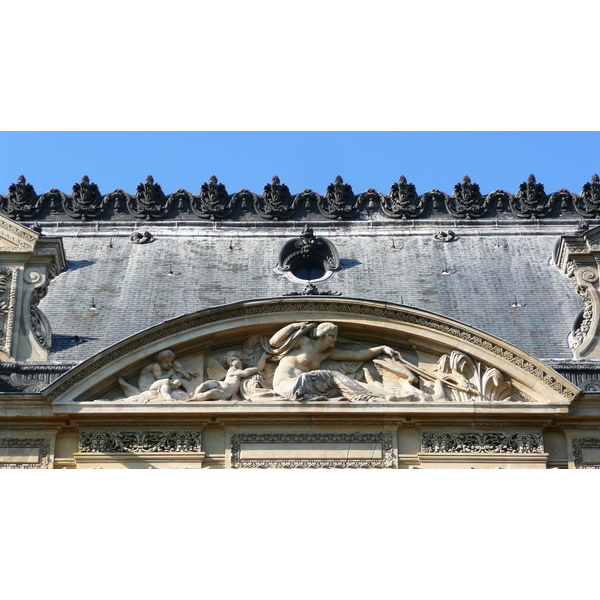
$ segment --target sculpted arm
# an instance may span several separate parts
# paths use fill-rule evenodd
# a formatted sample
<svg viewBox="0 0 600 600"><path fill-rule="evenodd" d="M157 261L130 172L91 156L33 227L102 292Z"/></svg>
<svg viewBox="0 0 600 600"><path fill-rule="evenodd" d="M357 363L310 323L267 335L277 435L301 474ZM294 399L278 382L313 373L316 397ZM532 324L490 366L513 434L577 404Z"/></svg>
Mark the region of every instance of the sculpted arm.
<svg viewBox="0 0 600 600"><path fill-rule="evenodd" d="M328 358L333 360L344 361L352 361L363 362L374 358L379 355L384 354L397 359L401 359L401 356L398 352L387 346L384 345L356 351L337 349L333 349L329 354Z"/></svg>
<svg viewBox="0 0 600 600"><path fill-rule="evenodd" d="M302 328L310 329L309 325L315 326L317 324L311 324L304 322L299 323L293 323L285 327L276 333L272 336L269 342L273 347L278 348L285 343L285 342L293 333Z"/></svg>

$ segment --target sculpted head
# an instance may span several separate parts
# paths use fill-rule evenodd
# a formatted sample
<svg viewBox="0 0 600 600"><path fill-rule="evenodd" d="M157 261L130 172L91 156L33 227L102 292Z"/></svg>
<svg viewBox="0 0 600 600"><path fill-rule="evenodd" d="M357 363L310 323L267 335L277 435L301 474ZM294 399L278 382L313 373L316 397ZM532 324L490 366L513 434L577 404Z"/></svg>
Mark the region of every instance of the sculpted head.
<svg viewBox="0 0 600 600"><path fill-rule="evenodd" d="M163 369L171 369L173 361L175 359L175 355L173 351L169 349L166 349L156 354L155 357L156 361L160 364Z"/></svg>
<svg viewBox="0 0 600 600"><path fill-rule="evenodd" d="M319 340L324 344L329 347L333 346L337 340L338 331L338 327L334 324L330 322L325 322L318 325L315 331L315 338Z"/></svg>
<svg viewBox="0 0 600 600"><path fill-rule="evenodd" d="M234 366L238 368L242 368L244 364L244 357L240 352L236 351L230 351L225 354L224 358L225 364L229 367Z"/></svg>

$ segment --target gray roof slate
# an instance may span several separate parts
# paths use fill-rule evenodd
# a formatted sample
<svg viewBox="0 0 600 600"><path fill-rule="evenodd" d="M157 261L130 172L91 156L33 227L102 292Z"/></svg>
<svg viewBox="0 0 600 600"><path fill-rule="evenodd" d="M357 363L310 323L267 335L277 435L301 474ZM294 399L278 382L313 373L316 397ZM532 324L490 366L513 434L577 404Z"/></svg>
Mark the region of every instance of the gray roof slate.
<svg viewBox="0 0 600 600"><path fill-rule="evenodd" d="M353 225L314 224L316 234L328 238L336 245L343 269L317 286L319 290L341 292L342 296L401 303L438 313L475 327L507 341L538 358L572 358L566 338L582 305L571 285L551 262L552 250L562 231L575 228L558 223L540 228L531 222L505 225L460 223L453 227L459 238L450 244L434 241L435 224L372 227L364 222ZM49 233L62 236L70 270L55 278L40 306L49 319L55 337L51 361L81 361L130 335L179 315L235 301L274 297L303 290L304 283L294 283L273 271L284 242L300 233L299 227L266 224L220 227L177 225L172 222L143 224L156 238L149 244L133 244L129 238L134 227L96 230L88 224L51 227ZM99 312L89 311L93 296ZM511 308L515 296L521 307ZM75 334L81 337L79 344L72 341ZM446 264L450 275L441 275Z"/></svg>

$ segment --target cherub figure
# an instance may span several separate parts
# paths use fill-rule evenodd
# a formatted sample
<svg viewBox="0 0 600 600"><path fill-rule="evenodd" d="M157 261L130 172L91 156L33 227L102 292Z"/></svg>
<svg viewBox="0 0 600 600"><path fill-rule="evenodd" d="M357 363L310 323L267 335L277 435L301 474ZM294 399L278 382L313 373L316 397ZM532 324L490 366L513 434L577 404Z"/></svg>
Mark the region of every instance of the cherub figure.
<svg viewBox="0 0 600 600"><path fill-rule="evenodd" d="M188 372L178 360L176 360L174 352L170 348L157 353L154 357L155 360L142 368L138 381L138 386L141 392L148 391L154 383L162 379L170 379L172 382L175 376L181 380L181 387L187 392L191 394L195 391L189 380L198 376L198 374Z"/></svg>
<svg viewBox="0 0 600 600"><path fill-rule="evenodd" d="M244 368L244 358L240 352L232 351L226 354L224 358L226 366L228 367L227 372L216 360L211 359L208 364L207 373L214 378L206 381L197 387L191 399L193 401L222 400L229 400L238 393L242 379L248 377L257 373L264 368L267 358L267 353L263 354L256 367Z"/></svg>
<svg viewBox="0 0 600 600"><path fill-rule="evenodd" d="M194 392L194 387L189 380L198 377L198 373L188 372L176 358L173 350L167 349L156 354L153 361L142 368L138 380L138 387L128 383L119 376L118 380L127 398L136 398L131 401L145 401L156 398L160 395L171 400L179 400L188 399ZM176 394L171 394L171 390L178 390Z"/></svg>

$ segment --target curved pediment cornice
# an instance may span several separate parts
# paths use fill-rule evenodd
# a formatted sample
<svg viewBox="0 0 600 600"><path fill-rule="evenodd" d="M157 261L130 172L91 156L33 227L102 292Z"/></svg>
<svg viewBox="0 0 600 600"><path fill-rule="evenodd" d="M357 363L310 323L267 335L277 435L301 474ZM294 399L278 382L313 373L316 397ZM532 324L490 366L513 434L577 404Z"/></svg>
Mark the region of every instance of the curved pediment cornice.
<svg viewBox="0 0 600 600"><path fill-rule="evenodd" d="M217 347L224 348L241 344L251 335L272 335L285 324L301 321L333 322L339 326L340 336L359 341L384 343L400 349L405 348L438 356L454 352L463 353L487 369L497 369L510 380L521 394L545 405L568 405L579 392L577 388L542 362L502 340L464 324L427 311L395 304L347 298L291 298L285 297L234 303L180 316L140 332L106 349L82 363L58 379L45 390L45 396L63 409L65 404L92 399L120 376L134 373L157 352L170 347L176 354L186 355Z"/></svg>

